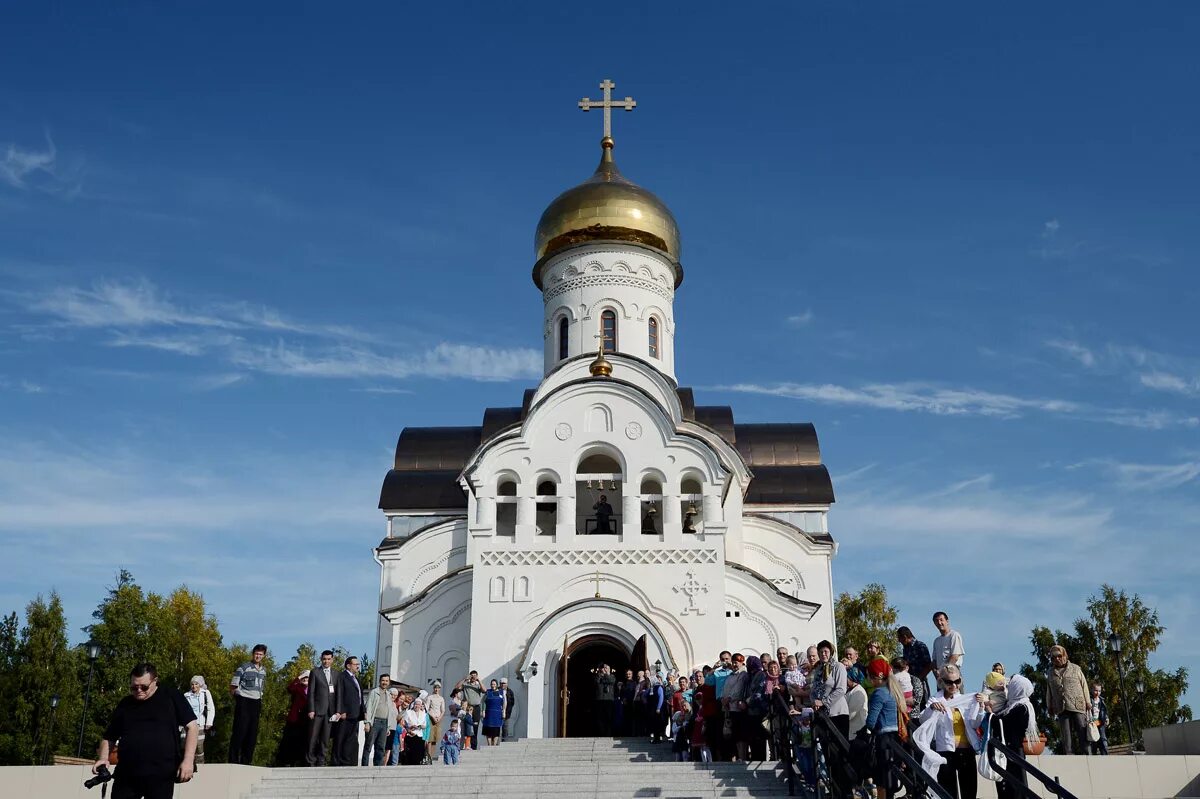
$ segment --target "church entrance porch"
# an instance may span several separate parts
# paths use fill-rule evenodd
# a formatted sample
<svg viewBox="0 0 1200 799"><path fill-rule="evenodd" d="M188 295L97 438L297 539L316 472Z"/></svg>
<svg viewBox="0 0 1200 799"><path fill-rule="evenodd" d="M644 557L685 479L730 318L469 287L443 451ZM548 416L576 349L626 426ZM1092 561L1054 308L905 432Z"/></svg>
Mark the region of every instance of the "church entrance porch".
<svg viewBox="0 0 1200 799"><path fill-rule="evenodd" d="M623 680L625 671L630 665L630 653L620 641L609 635L593 633L568 644L567 656L559 662L559 684L563 686L559 700L559 716L566 721L560 728L565 730L565 737L581 737L613 735L615 707L603 708L595 699L595 676L603 664L607 664L618 681Z"/></svg>
<svg viewBox="0 0 1200 799"><path fill-rule="evenodd" d="M662 662L667 670L676 663L657 619L666 622L687 663L692 651L685 637L680 639L678 627L669 625L673 619L652 609L639 608L617 599L596 597L571 601L545 616L529 634L516 670L526 687L525 720L522 737L532 738L595 735L595 688L591 670L605 661L617 671L621 680L627 668L644 668L646 663ZM590 585L590 578L580 575Z"/></svg>

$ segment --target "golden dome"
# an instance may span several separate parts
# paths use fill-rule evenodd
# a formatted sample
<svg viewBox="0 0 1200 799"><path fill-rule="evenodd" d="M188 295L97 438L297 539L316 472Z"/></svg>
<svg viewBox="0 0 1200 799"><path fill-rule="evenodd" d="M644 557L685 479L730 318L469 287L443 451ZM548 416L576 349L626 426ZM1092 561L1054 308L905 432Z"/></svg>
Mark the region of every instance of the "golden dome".
<svg viewBox="0 0 1200 799"><path fill-rule="evenodd" d="M622 176L612 157L613 140L607 137L602 140L602 158L593 176L584 182L560 194L545 210L538 224L535 237L535 255L538 260L533 276L540 289L540 267L546 258L569 247L592 241L625 241L653 247L671 256L676 276L676 287L682 280L682 269L679 264L680 240L677 223L667 206L655 195Z"/></svg>

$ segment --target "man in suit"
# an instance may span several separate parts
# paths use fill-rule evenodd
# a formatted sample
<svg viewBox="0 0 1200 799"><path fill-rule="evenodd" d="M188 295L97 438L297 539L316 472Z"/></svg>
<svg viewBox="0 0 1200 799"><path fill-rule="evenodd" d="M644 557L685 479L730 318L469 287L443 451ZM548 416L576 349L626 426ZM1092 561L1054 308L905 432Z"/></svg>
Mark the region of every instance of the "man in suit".
<svg viewBox="0 0 1200 799"><path fill-rule="evenodd" d="M329 649L321 653L319 668L311 669L307 702L310 731L306 759L308 766L324 766L326 762L326 749L331 733L331 717L336 711L336 685L338 674L332 670L333 654Z"/></svg>
<svg viewBox="0 0 1200 799"><path fill-rule="evenodd" d="M345 766L356 766L359 762L359 730L366 717L366 708L362 689L357 676L361 665L356 657L348 656L345 661L343 670L338 677L335 704L338 721L333 724L333 749L334 765Z"/></svg>

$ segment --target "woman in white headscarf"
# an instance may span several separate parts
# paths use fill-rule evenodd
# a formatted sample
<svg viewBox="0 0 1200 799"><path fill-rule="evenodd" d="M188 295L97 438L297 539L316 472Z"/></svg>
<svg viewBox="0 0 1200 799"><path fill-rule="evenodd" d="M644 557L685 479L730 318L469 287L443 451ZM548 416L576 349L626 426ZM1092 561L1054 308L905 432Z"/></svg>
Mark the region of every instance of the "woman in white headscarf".
<svg viewBox="0 0 1200 799"><path fill-rule="evenodd" d="M1024 760L1023 741L1038 739L1035 712L1030 700L1033 690L1033 684L1026 678L1018 674L1009 678L1007 682L1005 707L994 716L992 732L996 735L997 720L1002 741L1018 758ZM1009 784L1009 780L1002 780L997 785L997 799L1018 799L1023 793L1014 785ZM1028 783L1023 769L1015 766L1009 770L1014 772L1013 782L1019 782L1023 787Z"/></svg>
<svg viewBox="0 0 1200 799"><path fill-rule="evenodd" d="M423 701L418 698L403 713L401 722L404 733L401 761L402 765L420 765L426 755L425 741L428 718Z"/></svg>
<svg viewBox="0 0 1200 799"><path fill-rule="evenodd" d="M961 694L962 676L957 666L945 665L938 673L941 690L934 694L929 705L921 715L921 724L912 734L912 739L922 755L922 766L953 796L957 795L961 799L977 799L978 781L976 752L980 744L978 729L984 710L974 694L965 695Z"/></svg>
<svg viewBox="0 0 1200 799"><path fill-rule="evenodd" d="M195 752L195 763L204 764L204 742L206 735L213 727L215 716L215 704L211 693L207 687L203 676L196 675L191 678L190 689L185 695L189 705L195 714L198 722L198 734Z"/></svg>

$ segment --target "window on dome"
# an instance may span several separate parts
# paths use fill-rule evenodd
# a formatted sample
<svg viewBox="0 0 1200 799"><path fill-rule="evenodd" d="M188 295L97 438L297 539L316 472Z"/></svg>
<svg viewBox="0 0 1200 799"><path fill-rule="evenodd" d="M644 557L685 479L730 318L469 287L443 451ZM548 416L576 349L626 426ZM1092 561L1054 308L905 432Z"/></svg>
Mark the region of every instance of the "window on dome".
<svg viewBox="0 0 1200 799"><path fill-rule="evenodd" d="M568 357L569 327L569 323L567 317L560 318L558 329L558 356L559 360L563 360Z"/></svg>
<svg viewBox="0 0 1200 799"><path fill-rule="evenodd" d="M660 357L659 352L659 329L657 319L650 317L648 325L649 334L648 332L649 353L650 357L657 359Z"/></svg>
<svg viewBox="0 0 1200 799"><path fill-rule="evenodd" d="M617 348L617 319L614 310L605 310L601 316L601 330L604 352L616 352Z"/></svg>

